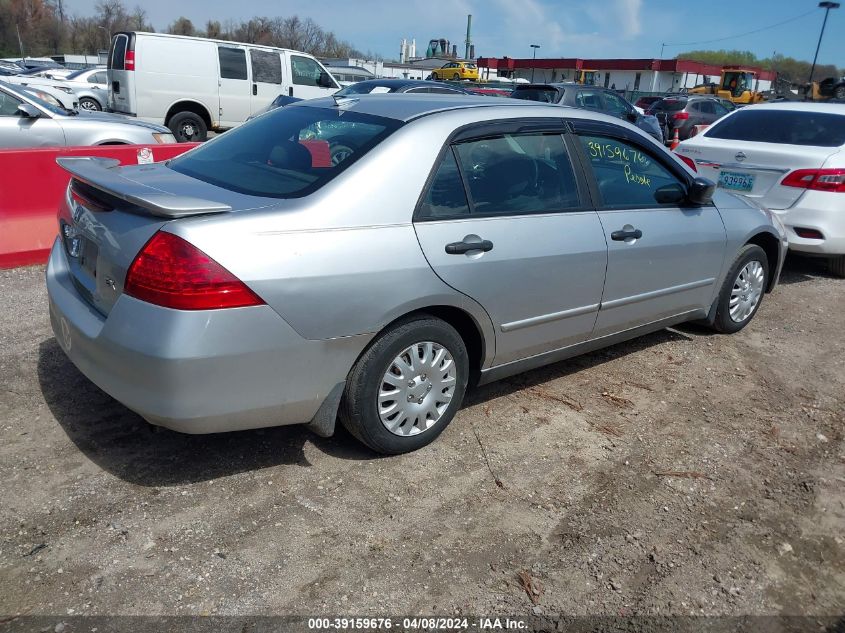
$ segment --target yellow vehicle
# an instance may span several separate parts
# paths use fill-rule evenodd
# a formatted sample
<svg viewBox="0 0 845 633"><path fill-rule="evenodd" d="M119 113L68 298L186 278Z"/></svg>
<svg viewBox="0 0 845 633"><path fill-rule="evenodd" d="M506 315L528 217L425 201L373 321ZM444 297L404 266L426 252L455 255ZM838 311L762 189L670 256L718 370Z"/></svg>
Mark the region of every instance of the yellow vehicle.
<svg viewBox="0 0 845 633"><path fill-rule="evenodd" d="M434 80L470 80L477 81L479 77L477 65L471 62L457 61L447 63L440 68L432 71L431 78Z"/></svg>
<svg viewBox="0 0 845 633"><path fill-rule="evenodd" d="M597 85L597 75L598 71L592 70L577 70L576 75L575 82L579 84L586 85Z"/></svg>
<svg viewBox="0 0 845 633"><path fill-rule="evenodd" d="M762 94L757 90L758 82L758 71L736 67L731 68L724 68L721 74L719 85L713 84L704 84L695 87L688 91L692 94L711 94L730 101L736 104L749 104L758 103L764 100Z"/></svg>

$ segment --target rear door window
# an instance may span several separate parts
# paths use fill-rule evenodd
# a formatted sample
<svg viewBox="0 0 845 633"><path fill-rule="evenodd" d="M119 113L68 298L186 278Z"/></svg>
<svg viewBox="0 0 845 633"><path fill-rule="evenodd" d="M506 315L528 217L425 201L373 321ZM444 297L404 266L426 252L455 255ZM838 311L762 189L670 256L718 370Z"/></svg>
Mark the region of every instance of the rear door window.
<svg viewBox="0 0 845 633"><path fill-rule="evenodd" d="M558 91L553 88L529 88L521 89L517 88L513 92L511 96L516 99L529 100L547 103L556 103L558 99Z"/></svg>
<svg viewBox="0 0 845 633"><path fill-rule="evenodd" d="M668 202L669 198L678 198L686 189L679 179L654 158L639 147L609 136L579 136L595 178L601 198L602 206L608 208L630 208L656 206L667 204L677 205L678 201Z"/></svg>
<svg viewBox="0 0 845 633"><path fill-rule="evenodd" d="M121 34L116 36L115 36L109 59L109 67L116 70L124 70L126 48L128 41L128 36Z"/></svg>
<svg viewBox="0 0 845 633"><path fill-rule="evenodd" d="M606 111L611 114L619 117L623 117L631 112L631 107L622 98L615 94L610 92L605 92L603 96L606 104Z"/></svg>
<svg viewBox="0 0 845 633"><path fill-rule="evenodd" d="M734 112L731 116L719 120L704 133L706 137L730 140L826 147L840 147L845 145L845 116L826 112L791 110L770 110L753 107Z"/></svg>
<svg viewBox="0 0 845 633"><path fill-rule="evenodd" d="M559 212L582 207L574 172L562 135L538 133L517 135L507 134L497 137L464 142L454 147L468 190L474 215L512 215Z"/></svg>
<svg viewBox="0 0 845 633"><path fill-rule="evenodd" d="M220 66L220 77L224 79L246 80L248 77L247 73L246 54L244 49L220 46L218 51Z"/></svg>
<svg viewBox="0 0 845 633"><path fill-rule="evenodd" d="M578 107L587 109L598 110L602 110L604 109L601 96L598 91L588 90L581 90L576 93L575 98L575 102Z"/></svg>

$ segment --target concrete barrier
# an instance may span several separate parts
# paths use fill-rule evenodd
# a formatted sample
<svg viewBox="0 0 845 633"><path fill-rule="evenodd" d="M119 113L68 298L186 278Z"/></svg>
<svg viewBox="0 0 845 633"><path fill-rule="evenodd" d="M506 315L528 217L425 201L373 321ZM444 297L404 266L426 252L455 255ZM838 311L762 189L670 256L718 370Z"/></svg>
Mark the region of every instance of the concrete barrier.
<svg viewBox="0 0 845 633"><path fill-rule="evenodd" d="M84 147L61 147L0 150L0 269L46 262L50 248L58 231L56 216L59 203L66 190L70 175L56 164L56 158L66 156L93 156L119 159L123 165L167 160L185 152L197 144L185 143L147 146L123 145Z"/></svg>

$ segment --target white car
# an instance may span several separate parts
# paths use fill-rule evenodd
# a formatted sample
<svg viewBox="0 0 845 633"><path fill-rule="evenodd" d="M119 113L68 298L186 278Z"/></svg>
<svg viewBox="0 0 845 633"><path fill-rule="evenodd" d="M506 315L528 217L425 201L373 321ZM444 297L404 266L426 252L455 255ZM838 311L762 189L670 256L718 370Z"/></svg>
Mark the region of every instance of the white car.
<svg viewBox="0 0 845 633"><path fill-rule="evenodd" d="M771 103L738 109L712 125L707 131L681 143L676 150L680 157L703 176L717 182L719 187L747 196L775 213L786 227L790 250L829 258L830 268L836 276L845 277L845 105L817 103Z"/></svg>
<svg viewBox="0 0 845 633"><path fill-rule="evenodd" d="M107 71L105 66L90 68L74 71L62 79L62 82L74 88L81 87L96 88L105 91L108 89L108 84Z"/></svg>
<svg viewBox="0 0 845 633"><path fill-rule="evenodd" d="M73 89L62 82L56 80L26 75L20 76L11 76L3 78L4 82L26 88L31 88L41 90L48 92L61 102L62 107L68 110L76 110L79 106L79 98Z"/></svg>

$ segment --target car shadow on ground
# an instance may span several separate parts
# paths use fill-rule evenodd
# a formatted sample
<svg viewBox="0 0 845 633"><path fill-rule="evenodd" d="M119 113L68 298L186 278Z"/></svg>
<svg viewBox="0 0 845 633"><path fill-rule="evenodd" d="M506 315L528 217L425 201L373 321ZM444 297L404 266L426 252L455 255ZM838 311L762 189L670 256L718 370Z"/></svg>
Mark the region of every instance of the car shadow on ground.
<svg viewBox="0 0 845 633"><path fill-rule="evenodd" d="M812 257L804 256L790 252L787 256L780 278L779 283L786 285L811 281L820 278L840 279L831 273L827 258Z"/></svg>
<svg viewBox="0 0 845 633"><path fill-rule="evenodd" d="M37 372L43 397L54 417L81 452L103 469L128 482L143 486L166 486L193 483L279 465L311 466L304 452L305 443L312 443L322 452L344 459L361 460L380 457L355 441L342 429L331 438L320 438L301 426L276 427L220 434L188 435L153 426L109 396L86 378L70 361L53 338L40 342Z"/></svg>
<svg viewBox="0 0 845 633"><path fill-rule="evenodd" d="M109 396L86 378L70 361L53 338L39 344L38 377L43 396L53 415L69 438L85 456L100 467L123 480L140 486L153 487L189 484L279 465L311 466L303 449L308 442L322 452L341 459L354 460L378 459L383 457L364 447L340 425L332 438L320 438L300 425L207 435L188 435L153 426ZM689 340L690 336L675 330L663 330L634 340L528 372L469 391L464 406L471 406L528 388L674 340Z"/></svg>

